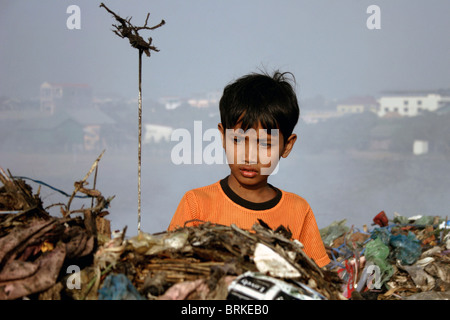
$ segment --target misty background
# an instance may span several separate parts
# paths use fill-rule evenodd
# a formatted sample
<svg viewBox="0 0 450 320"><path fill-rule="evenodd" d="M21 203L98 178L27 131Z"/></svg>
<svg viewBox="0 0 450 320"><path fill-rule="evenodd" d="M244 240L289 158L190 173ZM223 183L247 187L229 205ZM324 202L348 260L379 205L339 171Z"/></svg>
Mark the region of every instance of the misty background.
<svg viewBox="0 0 450 320"><path fill-rule="evenodd" d="M208 128L216 128L219 121L218 102L223 87L231 81L250 72L278 69L294 73L302 117L295 130L299 138L290 156L282 160L277 174L269 179L270 184L302 196L310 203L320 229L341 218L358 227L371 224L374 216L383 209L390 218L396 212L406 216L421 214L447 216L449 212L450 115L445 104L437 111L425 111L414 117L395 115L380 118L378 99L391 93L425 95L431 93L449 96L450 86L449 1L275 1L271 0L223 1L136 1L103 1L107 6L122 17L132 17L132 24L143 25L148 11L150 27L165 19L166 24L159 29L140 32L144 38L152 37L153 43L160 51L143 58L143 106L144 142L142 148L142 230L151 233L165 230L185 191L215 182L230 173L226 164L173 164L170 153L179 141L170 141L170 134L174 129L185 128L194 135L194 121L202 121L203 134ZM82 179L102 150L106 150L99 164L96 188L106 197L116 195L109 210L113 229L121 229L127 224L129 236L137 233L137 215L138 51L112 32L113 17L99 6L101 1L17 1L1 0L0 5L0 166L14 175L42 181L69 194L74 190L73 183ZM42 185L39 193L46 206L60 202L67 203L68 198ZM366 9L375 3L381 10L381 29L370 30L365 23L371 15ZM80 8L80 29L68 29L67 20L72 16L66 9L73 4ZM366 106L363 112L349 113L336 111L339 105L352 105L356 103ZM413 154L415 140L427 141L427 150L422 154ZM90 201L77 200L72 206L90 205ZM49 99L48 92L59 93L59 98ZM35 193L40 185L29 180ZM58 215L58 207L52 207L50 212ZM203 141L203 149L211 142Z"/></svg>

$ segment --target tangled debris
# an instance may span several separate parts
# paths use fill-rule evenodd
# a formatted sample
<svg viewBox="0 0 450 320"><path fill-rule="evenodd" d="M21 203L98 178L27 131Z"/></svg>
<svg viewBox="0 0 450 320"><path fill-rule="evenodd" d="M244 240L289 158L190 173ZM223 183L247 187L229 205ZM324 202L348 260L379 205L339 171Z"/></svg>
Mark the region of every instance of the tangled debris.
<svg viewBox="0 0 450 320"><path fill-rule="evenodd" d="M450 226L449 221L438 216L421 216L405 217L397 213L393 214L395 219L389 220L383 210L373 218L375 227L369 231L366 225L362 231L355 228L346 226L346 220L337 221L320 231L329 255L332 259L332 265L328 268L337 272L343 281L342 292L346 298L354 299L375 300L435 300L450 299Z"/></svg>
<svg viewBox="0 0 450 320"><path fill-rule="evenodd" d="M100 193L90 189L80 189L87 194L95 194L97 204L95 208L75 210L84 213L85 217L69 217L69 213L61 218L50 216L42 206L42 202L37 194L32 196L32 188L21 179L14 179L10 173L9 177L0 167L0 180L3 184L0 190L0 300L11 300L26 297L40 299L61 299L60 291L52 289L58 283L57 288L62 288L60 281L62 276L69 267L75 265L80 269L92 263L94 253L103 240L110 237L109 221L102 217L107 214L104 207L111 199L106 200ZM83 184L82 180L74 185Z"/></svg>

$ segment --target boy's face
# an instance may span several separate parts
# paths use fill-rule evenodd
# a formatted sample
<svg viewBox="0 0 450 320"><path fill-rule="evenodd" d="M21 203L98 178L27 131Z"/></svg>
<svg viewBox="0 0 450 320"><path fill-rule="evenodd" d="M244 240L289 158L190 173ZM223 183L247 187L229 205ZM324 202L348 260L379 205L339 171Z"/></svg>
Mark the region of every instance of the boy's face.
<svg viewBox="0 0 450 320"><path fill-rule="evenodd" d="M255 186L267 183L268 177L276 167L281 157L287 158L297 138L294 133L284 142L283 134L278 130L266 130L259 123L257 128L250 128L244 132L238 123L233 129L225 129L220 122L218 127L222 135L222 139L223 145L231 171L231 175L242 185Z"/></svg>

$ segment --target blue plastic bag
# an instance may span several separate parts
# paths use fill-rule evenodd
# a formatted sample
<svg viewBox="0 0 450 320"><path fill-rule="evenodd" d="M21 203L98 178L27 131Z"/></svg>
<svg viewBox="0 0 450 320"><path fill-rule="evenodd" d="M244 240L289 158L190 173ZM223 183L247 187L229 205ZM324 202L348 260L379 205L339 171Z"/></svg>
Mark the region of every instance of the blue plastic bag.
<svg viewBox="0 0 450 320"><path fill-rule="evenodd" d="M99 289L99 300L145 300L145 298L141 296L137 290L133 285L129 279L123 274L113 274L107 276L104 281L101 289Z"/></svg>
<svg viewBox="0 0 450 320"><path fill-rule="evenodd" d="M407 236L402 234L396 235L391 235L390 240L390 245L394 248L393 252L396 259L399 259L403 265L410 265L416 262L422 253L420 241L418 240L412 232L409 232Z"/></svg>

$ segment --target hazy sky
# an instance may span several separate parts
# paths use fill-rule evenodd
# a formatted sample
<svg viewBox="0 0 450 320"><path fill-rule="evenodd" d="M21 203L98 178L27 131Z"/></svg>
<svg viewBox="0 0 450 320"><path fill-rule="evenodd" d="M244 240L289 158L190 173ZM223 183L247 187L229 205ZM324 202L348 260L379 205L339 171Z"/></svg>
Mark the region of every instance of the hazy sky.
<svg viewBox="0 0 450 320"><path fill-rule="evenodd" d="M144 23L147 12L151 13L149 24L154 25L165 19L166 25L159 29L140 33L146 38L151 36L160 51L144 58L143 71L143 98L157 98L161 96L187 96L208 91L221 90L230 80L259 68L276 69L293 72L297 79L300 99L320 94L330 99L369 94L376 95L382 90L405 89L437 89L450 87L450 18L450 2L446 0L421 1L403 0L342 1L328 0L311 1L295 0L201 0L105 1L106 6L123 17L133 16L132 22L138 26ZM113 17L98 5L102 1L48 0L33 1L17 0L0 0L0 96L36 97L43 81L86 83L91 85L96 96L114 95L129 98L137 98L138 51L130 46L127 40L117 37L112 31ZM81 29L69 30L66 25L69 15L66 11L71 4L78 5L81 11ZM365 11L374 4L381 8L381 30L369 30L365 23L371 14Z"/></svg>

